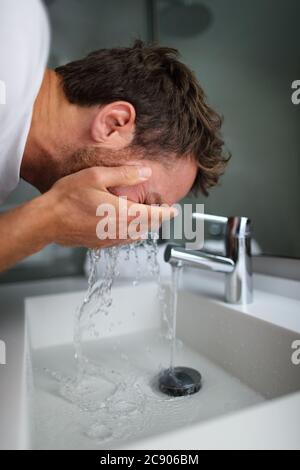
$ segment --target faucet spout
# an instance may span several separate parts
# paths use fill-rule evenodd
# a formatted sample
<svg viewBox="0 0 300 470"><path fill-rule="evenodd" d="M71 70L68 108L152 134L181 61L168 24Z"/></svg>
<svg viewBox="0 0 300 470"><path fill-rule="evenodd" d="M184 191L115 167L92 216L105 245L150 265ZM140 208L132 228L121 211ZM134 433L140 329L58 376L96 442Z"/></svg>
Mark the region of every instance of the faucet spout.
<svg viewBox="0 0 300 470"><path fill-rule="evenodd" d="M231 273L235 270L235 265L234 261L229 258L224 257L206 253L199 251L188 251L184 249L186 248L176 246L171 244L167 246L164 257L165 261L171 264L176 265L185 265L211 271L227 274Z"/></svg>
<svg viewBox="0 0 300 470"><path fill-rule="evenodd" d="M226 224L226 236L225 243L227 256L225 257L201 251L192 251L180 246L168 245L165 251L165 261L173 265L194 267L203 270L207 270L225 274L225 298L228 303L239 304L249 304L253 302L252 258L251 253L251 231L250 220L245 217L232 217L228 218L203 214L194 214L192 218L201 218L208 221L212 221Z"/></svg>

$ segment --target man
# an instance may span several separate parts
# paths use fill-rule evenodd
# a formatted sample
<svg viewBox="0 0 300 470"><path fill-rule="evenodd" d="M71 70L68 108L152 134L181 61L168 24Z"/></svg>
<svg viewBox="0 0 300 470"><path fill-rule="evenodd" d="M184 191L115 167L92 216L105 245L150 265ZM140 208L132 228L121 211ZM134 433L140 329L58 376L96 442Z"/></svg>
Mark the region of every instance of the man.
<svg viewBox="0 0 300 470"><path fill-rule="evenodd" d="M118 208L118 196L127 196L132 203L147 204L147 219L151 218L154 212L162 220L173 216L172 208L149 207L164 203L170 205L181 199L193 188L205 192L217 183L227 161L223 153L223 141L220 135L221 118L207 105L204 94L193 73L179 61L175 50L161 47L146 47L138 40L133 47L97 51L84 58L53 70L46 69L49 44L49 34L46 14L39 0L0 0L0 79L6 86L6 103L0 106L0 198L2 202L17 185L20 177L35 186L43 195L0 217L0 270L6 269L23 258L36 252L52 242L70 246L103 247L125 241L119 240L100 241L96 234L96 227L100 217L95 216L99 204L109 203ZM120 225L128 225L130 218L118 221Z"/></svg>

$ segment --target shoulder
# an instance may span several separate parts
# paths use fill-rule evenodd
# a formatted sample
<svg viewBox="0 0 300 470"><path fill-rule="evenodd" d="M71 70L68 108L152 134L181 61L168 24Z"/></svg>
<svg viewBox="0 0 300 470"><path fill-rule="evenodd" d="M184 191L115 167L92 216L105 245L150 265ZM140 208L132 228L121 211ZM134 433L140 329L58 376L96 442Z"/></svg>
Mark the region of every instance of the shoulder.
<svg viewBox="0 0 300 470"><path fill-rule="evenodd" d="M5 104L0 104L0 200L5 198L18 184L20 171L20 167L26 141L30 126L32 109L43 79L48 57L50 37L50 31L46 13L40 0L0 0L0 79L2 91L2 98L5 94Z"/></svg>
<svg viewBox="0 0 300 470"><path fill-rule="evenodd" d="M46 66L49 48L49 42L50 36L47 16L43 6L40 0L28 0L24 1L16 0L1 0L0 5L1 28L0 29L0 81L5 84L6 90L6 102L8 106L18 104L22 106L32 99L37 92L41 82L43 71Z"/></svg>

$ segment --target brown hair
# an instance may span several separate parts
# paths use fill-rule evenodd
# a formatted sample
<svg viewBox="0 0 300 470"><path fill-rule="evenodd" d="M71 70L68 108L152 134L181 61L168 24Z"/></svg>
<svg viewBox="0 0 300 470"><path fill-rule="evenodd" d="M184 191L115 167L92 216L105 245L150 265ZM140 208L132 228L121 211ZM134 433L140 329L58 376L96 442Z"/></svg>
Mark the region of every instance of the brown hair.
<svg viewBox="0 0 300 470"><path fill-rule="evenodd" d="M221 135L222 118L208 105L205 95L194 74L188 67L178 60L178 50L170 48L155 46L146 46L138 39L132 48L102 49L91 53L85 58L57 68L56 71L62 79L63 87L66 97L71 103L83 106L103 105L120 100L130 102L135 108L137 114L135 138L133 144L146 152L148 158L155 158L156 154L166 156L172 154L179 158L190 156L197 161L199 172L193 189L197 192L200 188L204 194L208 195L208 189L216 185L224 171L229 157L223 152L224 142Z"/></svg>

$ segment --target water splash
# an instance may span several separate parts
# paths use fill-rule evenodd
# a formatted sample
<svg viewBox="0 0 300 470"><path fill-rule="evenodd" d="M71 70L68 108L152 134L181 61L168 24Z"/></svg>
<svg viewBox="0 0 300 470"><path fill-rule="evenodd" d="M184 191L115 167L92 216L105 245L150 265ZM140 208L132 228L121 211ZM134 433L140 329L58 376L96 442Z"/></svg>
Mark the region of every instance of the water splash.
<svg viewBox="0 0 300 470"><path fill-rule="evenodd" d="M85 425L85 435L102 442L113 439L120 438L129 430L130 424L135 428L134 421L143 422L142 416L146 407L157 401L157 397L149 396L149 384L153 378L153 372L148 375L141 375L140 371L124 373L124 370L113 370L109 364L95 362L86 355L84 350L85 338L99 335L95 325L96 316L108 316L113 302L113 286L120 273L120 265L119 261L123 255L125 262L133 261L136 267L133 287L137 287L145 274L153 280L157 286L163 321L167 324L167 337L176 342L175 333L176 329L168 314L168 305L166 301L166 291L161 282L160 265L158 259L158 236L151 234L147 240L124 247L116 247L88 252L90 268L88 283L88 289L83 301L75 315L74 334L74 344L77 373L75 377L65 377L56 373L51 373L52 377L59 383L59 394L66 400L76 405L79 409ZM127 358L120 351L120 359L129 366ZM98 276L100 264L104 269L102 276ZM119 351L119 346L116 340L114 351ZM174 293L177 285L174 279L173 288ZM176 307L175 303L172 310L174 316ZM125 420L127 424L119 425Z"/></svg>
<svg viewBox="0 0 300 470"><path fill-rule="evenodd" d="M85 332L92 333L97 337L98 333L95 328L93 320L96 315L102 314L107 316L112 303L112 289L114 281L119 274L118 269L118 258L121 247L113 247L103 250L89 251L88 255L90 262L90 274L88 280L88 289L85 297L81 305L75 315L74 334L74 338L75 358L77 362L78 372L78 380L81 380L85 372L85 368L88 363L87 359L83 353L83 343ZM104 257L105 265L105 273L103 279L97 279L97 265Z"/></svg>
<svg viewBox="0 0 300 470"><path fill-rule="evenodd" d="M66 399L77 404L82 411L92 412L107 411L120 406L127 415L130 402L135 411L142 412L143 395L138 386L138 377L128 377L124 380L118 372L107 367L103 364L95 364L85 355L83 346L86 335L100 336L95 326L95 317L101 315L108 316L113 302L112 290L115 281L119 275L119 261L121 254L125 254L125 261L134 260L136 265L136 275L133 283L134 287L138 285L142 276L142 267L141 252L146 253L147 274L158 284L158 294L163 306L164 291L161 285L160 270L158 259L158 236L151 234L148 239L125 247L116 247L88 252L90 271L88 279L88 289L83 301L75 315L74 334L74 340L75 358L77 366L77 376L73 378L64 378L57 374L52 373L52 377L60 382L60 393ZM101 380L105 380L110 385L107 399L99 403L95 396L95 392L99 388ZM105 269L102 277L98 278L98 268L100 263L104 263ZM102 425L98 427L97 418L93 433L97 428L100 434L107 434ZM128 390L135 390L136 394L133 407L132 401L129 397ZM103 424L103 415L101 420Z"/></svg>

